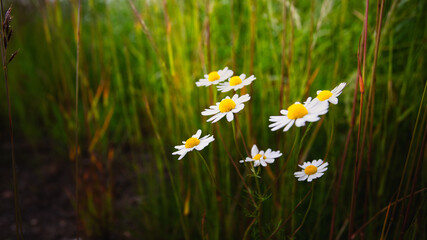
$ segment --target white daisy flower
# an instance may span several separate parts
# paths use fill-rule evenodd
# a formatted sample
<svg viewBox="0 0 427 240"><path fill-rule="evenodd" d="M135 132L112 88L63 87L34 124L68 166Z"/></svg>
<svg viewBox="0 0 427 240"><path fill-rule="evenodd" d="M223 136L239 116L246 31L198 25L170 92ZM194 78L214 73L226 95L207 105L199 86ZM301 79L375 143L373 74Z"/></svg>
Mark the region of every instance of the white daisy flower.
<svg viewBox="0 0 427 240"><path fill-rule="evenodd" d="M201 138L200 139L201 132L200 128L194 135L185 141L182 141L183 145L179 145L174 147L179 150L171 154L176 155L180 155L179 159L177 160L181 160L186 154L194 149L198 150L199 151L206 147L209 143L215 140L213 136L207 135Z"/></svg>
<svg viewBox="0 0 427 240"><path fill-rule="evenodd" d="M346 85L346 83L344 82L342 83L341 83L331 91L325 90L321 90L317 91L317 96L316 98L320 101L324 101L329 102L333 104L337 104L338 103L338 99L337 97L341 94L343 89Z"/></svg>
<svg viewBox="0 0 427 240"><path fill-rule="evenodd" d="M266 168L268 162L270 164L274 163L275 159L283 155L279 152L281 151L272 151L271 149L267 149L264 153L264 151L259 151L256 145L254 144L251 150L251 154L252 158L247 157L245 160L240 160L240 163L249 162L254 162L254 167L261 165Z"/></svg>
<svg viewBox="0 0 427 240"><path fill-rule="evenodd" d="M205 109L201 114L204 116L215 115L210 118L206 121L208 122L212 121L212 123L214 123L218 121L225 116L230 123L234 118L234 113L236 113L240 111L244 108L244 104L243 103L248 101L250 98L249 94L246 94L240 97L236 94L230 99L228 96L221 101L212 106L211 105L209 109Z"/></svg>
<svg viewBox="0 0 427 240"><path fill-rule="evenodd" d="M288 131L294 123L298 127L304 126L306 122L315 122L320 119L319 115L327 114L328 110L328 102L322 102L317 99L313 99L312 100L310 96L304 104L297 102L286 109L288 110L281 110L280 113L285 116L270 116L270 122L273 122L268 126L273 129L270 131L275 131L283 127L285 127L283 131Z"/></svg>
<svg viewBox="0 0 427 240"><path fill-rule="evenodd" d="M228 82L224 82L218 85L217 87L219 91L223 92L227 92L231 90L237 90L243 88L243 87L251 84L256 78L252 75L249 77L247 79L245 74L241 74L240 76L234 76L230 78Z"/></svg>
<svg viewBox="0 0 427 240"><path fill-rule="evenodd" d="M317 160L313 160L311 164L311 162L304 162L303 165L298 165L304 170L297 172L293 174L298 178L298 181L303 181L308 180L306 181L311 182L313 179L320 178L324 173L327 169L328 163L322 161L324 160L321 159Z"/></svg>
<svg viewBox="0 0 427 240"><path fill-rule="evenodd" d="M225 67L224 69L216 71L214 71L208 74L205 74L203 79L199 79L199 81L195 83L198 87L202 86L206 86L215 85L229 78L233 75L233 71L228 69L228 67Z"/></svg>

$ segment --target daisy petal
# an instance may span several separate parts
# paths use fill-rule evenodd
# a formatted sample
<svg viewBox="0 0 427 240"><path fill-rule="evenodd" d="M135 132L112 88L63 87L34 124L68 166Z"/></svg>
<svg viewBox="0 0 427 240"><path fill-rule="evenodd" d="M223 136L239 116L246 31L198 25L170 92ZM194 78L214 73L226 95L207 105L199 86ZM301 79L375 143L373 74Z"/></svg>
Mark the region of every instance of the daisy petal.
<svg viewBox="0 0 427 240"><path fill-rule="evenodd" d="M179 160L181 160L186 154L186 152L182 154L178 159Z"/></svg>
<svg viewBox="0 0 427 240"><path fill-rule="evenodd" d="M297 127L301 127L305 125L305 122L303 118L300 118L296 120L295 124Z"/></svg>
<svg viewBox="0 0 427 240"><path fill-rule="evenodd" d="M251 153L252 157L256 157L254 156L257 155L259 152L258 147L254 144L251 150Z"/></svg>
<svg viewBox="0 0 427 240"><path fill-rule="evenodd" d="M307 179L308 177L309 176L305 175L303 176L299 178L298 177L298 181L303 181Z"/></svg>
<svg viewBox="0 0 427 240"><path fill-rule="evenodd" d="M336 97L331 97L331 99L330 97L328 101L331 103L336 105L338 102L338 98Z"/></svg>
<svg viewBox="0 0 427 240"><path fill-rule="evenodd" d="M260 160L262 166L265 167L267 166L266 162L264 160Z"/></svg>
<svg viewBox="0 0 427 240"><path fill-rule="evenodd" d="M196 133L196 134L191 137L194 137L199 139L201 134L201 130L199 129Z"/></svg>
<svg viewBox="0 0 427 240"><path fill-rule="evenodd" d="M272 164L270 163L274 163L275 159L267 158L263 161L265 161L267 163Z"/></svg>
<svg viewBox="0 0 427 240"><path fill-rule="evenodd" d="M283 131L285 132L289 130L290 128L291 126L292 128L293 123L294 125L295 120L291 120L287 126L285 127Z"/></svg>
<svg viewBox="0 0 427 240"><path fill-rule="evenodd" d="M234 119L234 114L232 112L228 112L226 115L227 121L230 122Z"/></svg>

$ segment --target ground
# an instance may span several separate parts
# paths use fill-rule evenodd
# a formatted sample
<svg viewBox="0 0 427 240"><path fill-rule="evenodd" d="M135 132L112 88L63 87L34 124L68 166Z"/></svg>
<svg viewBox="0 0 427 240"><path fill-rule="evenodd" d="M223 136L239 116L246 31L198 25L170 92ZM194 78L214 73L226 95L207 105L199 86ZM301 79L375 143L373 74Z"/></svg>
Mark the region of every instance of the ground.
<svg viewBox="0 0 427 240"><path fill-rule="evenodd" d="M54 159L49 155L50 149L37 149L27 144L16 144L17 171L24 236L25 239L59 239L63 240L72 239L75 235L75 215L72 204L71 198L73 190L72 162L60 161ZM13 195L11 153L10 152L10 143L6 141L2 141L1 148L0 188L1 192L0 209L0 239L16 239L14 201Z"/></svg>

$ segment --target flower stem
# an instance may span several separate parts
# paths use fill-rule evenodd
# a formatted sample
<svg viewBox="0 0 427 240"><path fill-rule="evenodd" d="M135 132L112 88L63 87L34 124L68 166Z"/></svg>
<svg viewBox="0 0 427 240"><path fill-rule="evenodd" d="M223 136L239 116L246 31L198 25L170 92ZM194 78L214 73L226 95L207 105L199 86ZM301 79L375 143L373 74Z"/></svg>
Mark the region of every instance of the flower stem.
<svg viewBox="0 0 427 240"><path fill-rule="evenodd" d="M249 152L250 153L246 144L245 140L244 140L242 131L240 125L238 121L238 118L236 118L236 125L237 129L242 137L241 139L247 155L249 156Z"/></svg>
<svg viewBox="0 0 427 240"><path fill-rule="evenodd" d="M252 194L252 191L248 186L245 181L245 179L240 172L230 153L227 149L227 147L222 136L220 129L218 127L218 133L224 148L225 149L229 159L236 171L238 175L241 180L243 185L246 189L250 198L250 199L255 207L257 206L257 203L256 203Z"/></svg>
<svg viewBox="0 0 427 240"><path fill-rule="evenodd" d="M303 142L307 134L311 128L312 124L313 123L310 123L304 133L303 136L300 141L298 150L297 155L297 159L299 159L299 155L302 147Z"/></svg>
<svg viewBox="0 0 427 240"><path fill-rule="evenodd" d="M157 140L160 147L163 163L163 165L167 167L166 168L171 184L175 200L178 210L180 220L182 229L184 234L184 239L188 240L189 239L189 235L188 231L182 210L182 205L179 196L178 192L171 169L170 168L170 164L167 163L167 159L168 159L165 151L163 147L164 145L155 120L154 120L150 106L148 102L148 98L144 95L144 99L146 111L153 128Z"/></svg>
<svg viewBox="0 0 427 240"><path fill-rule="evenodd" d="M237 142L236 129L236 127L234 121L232 121L232 124L233 136L236 148L242 160L243 158L244 160L244 158L241 152Z"/></svg>
<svg viewBox="0 0 427 240"><path fill-rule="evenodd" d="M192 169L195 169L195 174L197 179L197 183L199 187L200 191L200 193L202 201L202 205L205 210L208 205L205 193L205 190L201 173L200 169L200 165L195 156L193 156L194 160L195 160L194 162L195 166L192 166ZM197 149L196 151L198 152Z"/></svg>
<svg viewBox="0 0 427 240"><path fill-rule="evenodd" d="M303 225L305 221L307 216L308 216L309 210L310 210L313 198L314 181L313 183L312 181L311 188L311 195L309 205L304 216L302 221L300 225L295 231L292 235L292 237L298 232Z"/></svg>
<svg viewBox="0 0 427 240"><path fill-rule="evenodd" d="M197 152L198 154L203 161L204 165L205 165L208 172L215 186L217 185L216 182L215 176L214 176L210 170L209 164L208 166L206 159L203 156L198 150Z"/></svg>

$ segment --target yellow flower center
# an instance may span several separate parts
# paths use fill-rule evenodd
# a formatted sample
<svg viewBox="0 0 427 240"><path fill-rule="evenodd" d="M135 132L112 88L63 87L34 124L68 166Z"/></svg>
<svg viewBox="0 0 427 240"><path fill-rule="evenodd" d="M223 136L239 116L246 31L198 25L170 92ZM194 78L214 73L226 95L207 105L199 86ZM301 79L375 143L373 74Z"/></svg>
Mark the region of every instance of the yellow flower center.
<svg viewBox="0 0 427 240"><path fill-rule="evenodd" d="M300 104L292 104L288 109L288 118L293 120L294 119L301 118L308 114L308 111L304 105Z"/></svg>
<svg viewBox="0 0 427 240"><path fill-rule="evenodd" d="M236 103L231 99L224 99L220 102L219 107L220 112L225 113L223 112L228 112L235 108L236 107Z"/></svg>
<svg viewBox="0 0 427 240"><path fill-rule="evenodd" d="M258 154L254 156L253 159L256 160L260 160L260 159L262 156L261 154ZM266 158L264 155L263 158L263 159L267 159Z"/></svg>
<svg viewBox="0 0 427 240"><path fill-rule="evenodd" d="M219 76L218 72L215 71L210 73L209 72L208 79L211 83L212 82L220 79L220 74Z"/></svg>
<svg viewBox="0 0 427 240"><path fill-rule="evenodd" d="M311 175L317 173L317 167L313 165L310 165L306 167L304 171L307 175Z"/></svg>
<svg viewBox="0 0 427 240"><path fill-rule="evenodd" d="M236 76L235 76L231 78L230 78L229 82L230 86L234 86L242 83L242 81L240 77Z"/></svg>
<svg viewBox="0 0 427 240"><path fill-rule="evenodd" d="M321 91L318 95L317 98L321 101L327 100L328 99L333 95L332 92L331 92L327 90L323 90L325 91Z"/></svg>
<svg viewBox="0 0 427 240"><path fill-rule="evenodd" d="M196 146L199 145L200 141L199 139L192 137L188 139L187 140L185 144L185 148L191 148Z"/></svg>

